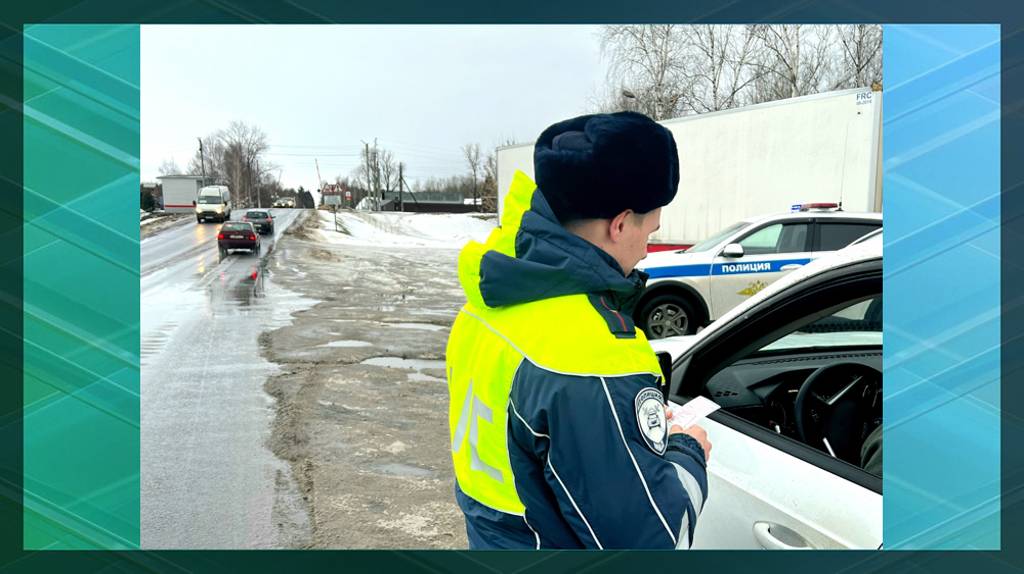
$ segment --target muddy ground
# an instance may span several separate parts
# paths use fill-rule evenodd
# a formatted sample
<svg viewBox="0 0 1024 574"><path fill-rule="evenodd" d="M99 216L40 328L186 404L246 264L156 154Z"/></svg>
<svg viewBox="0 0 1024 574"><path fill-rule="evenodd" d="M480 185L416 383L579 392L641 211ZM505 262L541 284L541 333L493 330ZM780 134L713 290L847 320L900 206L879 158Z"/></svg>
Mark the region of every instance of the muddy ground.
<svg viewBox="0 0 1024 574"><path fill-rule="evenodd" d="M454 500L447 417L447 391L444 375L444 349L452 321L464 300L456 275L457 246L445 250L422 248L381 248L339 245L318 240L316 217L309 217L281 239L269 265L273 283L322 302L295 314L291 325L260 335L262 356L280 366L283 372L267 381L264 389L278 401L269 447L290 464L308 508L312 534L311 548L467 548L463 518Z"/></svg>

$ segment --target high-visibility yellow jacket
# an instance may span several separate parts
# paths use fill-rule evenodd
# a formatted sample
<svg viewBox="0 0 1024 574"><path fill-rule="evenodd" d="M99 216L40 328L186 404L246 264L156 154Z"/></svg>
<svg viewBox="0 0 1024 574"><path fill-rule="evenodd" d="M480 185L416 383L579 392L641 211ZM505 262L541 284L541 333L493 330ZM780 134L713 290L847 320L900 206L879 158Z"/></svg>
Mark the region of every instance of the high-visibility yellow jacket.
<svg viewBox="0 0 1024 574"><path fill-rule="evenodd" d="M447 367L451 448L456 478L456 498L465 515L471 548L688 548L708 490L704 454L698 443L687 435L668 435L659 384L659 364L648 342L631 320L632 309L642 290L645 276L635 270L626 277L615 260L596 246L563 229L530 179L518 171L505 202L501 224L484 244L469 242L459 255L459 277L467 299L454 324L447 346Z"/></svg>

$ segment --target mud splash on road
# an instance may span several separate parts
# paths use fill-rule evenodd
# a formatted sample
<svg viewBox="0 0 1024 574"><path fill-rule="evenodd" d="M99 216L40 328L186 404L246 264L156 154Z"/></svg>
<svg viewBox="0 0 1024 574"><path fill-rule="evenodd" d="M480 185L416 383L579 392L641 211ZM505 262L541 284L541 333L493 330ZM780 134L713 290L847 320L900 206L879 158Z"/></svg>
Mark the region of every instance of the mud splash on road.
<svg viewBox="0 0 1024 574"><path fill-rule="evenodd" d="M454 499L447 418L448 389L444 381L444 350L451 323L464 300L457 295L456 250L433 251L330 245L318 241L307 222L282 239L280 249L289 253L287 258L276 257L269 269L275 283L322 303L294 314L292 323L259 337L262 355L283 370L263 387L276 400L277 412L268 446L274 454L290 464L310 516L313 548L467 548L465 524Z"/></svg>

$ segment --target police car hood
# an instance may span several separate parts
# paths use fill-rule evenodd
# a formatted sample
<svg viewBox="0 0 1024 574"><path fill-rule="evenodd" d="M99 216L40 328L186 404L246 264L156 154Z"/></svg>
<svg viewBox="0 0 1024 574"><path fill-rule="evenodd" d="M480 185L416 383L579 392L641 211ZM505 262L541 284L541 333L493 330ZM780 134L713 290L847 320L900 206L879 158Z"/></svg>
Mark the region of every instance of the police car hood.
<svg viewBox="0 0 1024 574"><path fill-rule="evenodd" d="M469 242L459 254L459 278L468 301L473 304L500 307L566 295L600 293L609 297L617 309L631 313L644 285L646 275L635 270L626 276L613 258L595 245L567 231L558 222L542 194L536 192L536 186L523 172L516 172L504 205L501 226L493 231L485 243Z"/></svg>
<svg viewBox="0 0 1024 574"><path fill-rule="evenodd" d="M679 250L673 250L671 251L665 251L649 253L646 257L637 264L637 268L643 270L672 266L710 262L712 258L709 254L704 252L698 253L689 253Z"/></svg>

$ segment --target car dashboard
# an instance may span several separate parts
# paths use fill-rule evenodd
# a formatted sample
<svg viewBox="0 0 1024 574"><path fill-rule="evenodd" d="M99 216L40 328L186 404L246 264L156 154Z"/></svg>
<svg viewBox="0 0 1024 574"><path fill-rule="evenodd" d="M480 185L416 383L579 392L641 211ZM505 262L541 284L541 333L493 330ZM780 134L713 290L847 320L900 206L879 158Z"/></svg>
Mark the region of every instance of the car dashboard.
<svg viewBox="0 0 1024 574"><path fill-rule="evenodd" d="M882 366L882 352L880 348L873 349L821 350L764 354L741 360L716 374L709 380L704 394L719 405L723 410L780 434L800 440L794 409L796 398L804 382L818 368L839 363L856 363L872 368L880 373ZM881 378L875 385L869 385L863 392L876 394L869 398L872 405L870 416L862 422L864 429L850 429L863 437L881 422ZM826 386L824 392L839 392L844 387L841 380Z"/></svg>

